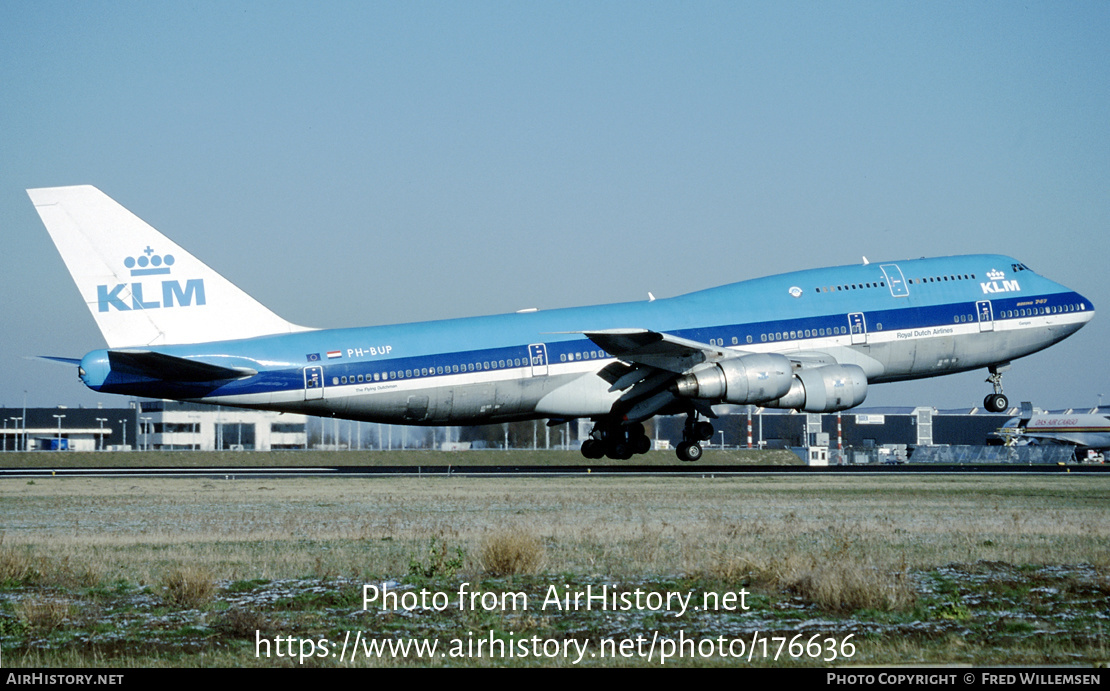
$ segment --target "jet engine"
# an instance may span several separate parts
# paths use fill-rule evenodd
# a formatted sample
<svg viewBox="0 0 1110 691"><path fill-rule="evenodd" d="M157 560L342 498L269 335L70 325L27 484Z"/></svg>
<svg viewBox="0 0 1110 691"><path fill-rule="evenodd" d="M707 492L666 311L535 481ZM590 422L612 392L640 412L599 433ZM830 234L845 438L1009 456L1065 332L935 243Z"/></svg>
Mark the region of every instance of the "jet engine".
<svg viewBox="0 0 1110 691"><path fill-rule="evenodd" d="M672 386L672 391L682 397L708 399L737 404L760 403L788 395L792 382L792 364L787 357L777 354L751 354L714 363L709 366L680 376Z"/></svg>
<svg viewBox="0 0 1110 691"><path fill-rule="evenodd" d="M787 393L777 400L763 404L768 407L794 409L812 413L834 412L851 408L863 402L867 392L867 380L863 369L856 365L830 365L808 369L803 369L797 372Z"/></svg>

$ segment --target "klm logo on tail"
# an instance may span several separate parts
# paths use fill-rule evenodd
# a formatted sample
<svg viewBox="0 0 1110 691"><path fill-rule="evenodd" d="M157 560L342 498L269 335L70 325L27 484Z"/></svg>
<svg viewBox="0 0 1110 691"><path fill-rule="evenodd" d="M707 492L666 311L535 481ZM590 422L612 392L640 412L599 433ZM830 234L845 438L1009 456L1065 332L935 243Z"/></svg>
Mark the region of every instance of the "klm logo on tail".
<svg viewBox="0 0 1110 691"><path fill-rule="evenodd" d="M160 289L157 285L138 281L117 284L111 288L107 285L97 285L98 312L107 312L114 308L119 311L144 310L181 306L205 305L205 292L203 279L187 279L183 287L179 281L166 279L160 282ZM157 255L149 245L136 257L127 256L123 262L133 278L169 274L176 259L171 254ZM125 302L124 291L129 292L130 304ZM146 286L149 299L144 299L144 285ZM159 299L153 298L160 293Z"/></svg>

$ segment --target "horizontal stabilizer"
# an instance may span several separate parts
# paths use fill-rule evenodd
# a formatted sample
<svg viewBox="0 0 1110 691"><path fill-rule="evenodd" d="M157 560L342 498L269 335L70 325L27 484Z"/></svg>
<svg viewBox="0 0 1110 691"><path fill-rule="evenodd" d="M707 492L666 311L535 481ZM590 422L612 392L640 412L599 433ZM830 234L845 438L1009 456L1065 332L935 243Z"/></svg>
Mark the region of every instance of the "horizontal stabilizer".
<svg viewBox="0 0 1110 691"><path fill-rule="evenodd" d="M81 362L80 359L60 357L61 356L37 356L37 358L61 364L79 366Z"/></svg>
<svg viewBox="0 0 1110 691"><path fill-rule="evenodd" d="M198 382L237 379L257 374L256 370L243 367L226 367L150 351L129 349L127 350L108 350L108 356L111 369L116 372L171 381Z"/></svg>

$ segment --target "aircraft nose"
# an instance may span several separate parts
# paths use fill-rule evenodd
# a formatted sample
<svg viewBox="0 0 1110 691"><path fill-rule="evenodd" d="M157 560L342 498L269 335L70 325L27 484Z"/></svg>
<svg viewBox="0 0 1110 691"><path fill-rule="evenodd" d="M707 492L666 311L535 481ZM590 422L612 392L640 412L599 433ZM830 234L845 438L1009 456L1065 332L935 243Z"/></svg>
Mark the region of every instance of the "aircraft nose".
<svg viewBox="0 0 1110 691"><path fill-rule="evenodd" d="M1086 317L1085 321L1090 321L1094 317L1095 311L1094 305L1087 297L1080 295L1082 310L1086 313Z"/></svg>

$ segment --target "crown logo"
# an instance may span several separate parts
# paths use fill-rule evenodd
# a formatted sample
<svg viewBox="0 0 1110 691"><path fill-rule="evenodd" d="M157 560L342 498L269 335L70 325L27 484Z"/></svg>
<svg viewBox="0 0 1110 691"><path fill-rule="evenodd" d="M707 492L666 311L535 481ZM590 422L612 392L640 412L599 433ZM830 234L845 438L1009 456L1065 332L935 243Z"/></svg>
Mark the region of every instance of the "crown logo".
<svg viewBox="0 0 1110 691"><path fill-rule="evenodd" d="M132 276L156 275L161 274L169 274L172 269L168 268L174 264L175 260L172 254L160 255L154 254L153 250L149 245L136 257L129 256L124 259L124 266L129 269Z"/></svg>
<svg viewBox="0 0 1110 691"><path fill-rule="evenodd" d="M1001 271L994 269L987 273L988 280L996 281L1001 280L1005 277L1005 273Z"/></svg>

